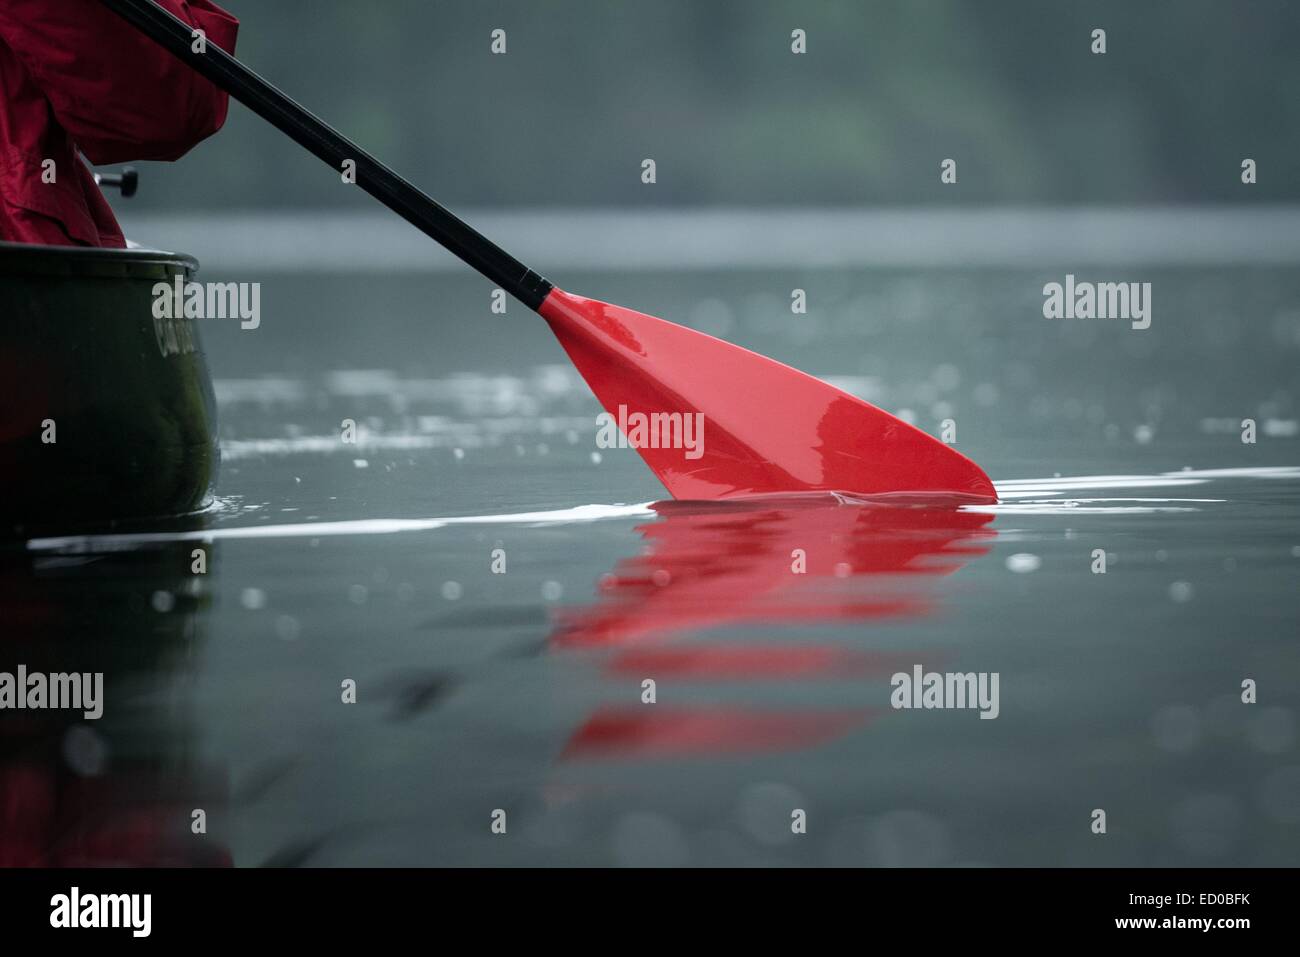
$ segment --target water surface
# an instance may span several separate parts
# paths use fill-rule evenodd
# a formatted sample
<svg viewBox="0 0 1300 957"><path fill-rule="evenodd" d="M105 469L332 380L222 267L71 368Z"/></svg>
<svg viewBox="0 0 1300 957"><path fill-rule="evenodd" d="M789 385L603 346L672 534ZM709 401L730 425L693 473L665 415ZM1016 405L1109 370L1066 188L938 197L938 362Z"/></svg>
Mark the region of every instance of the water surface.
<svg viewBox="0 0 1300 957"><path fill-rule="evenodd" d="M107 715L97 723L32 718L6 738L3 766L9 860L343 865L518 864L1294 865L1300 858L1300 759L1296 748L1300 543L1300 450L1296 436L1300 277L1289 267L1113 269L1094 276L1154 283L1153 328L1041 319L1041 285L1064 277L1065 266L1025 268L656 272L564 276L565 286L682 321L821 375L931 431L954 419L958 448L987 467L1003 502L983 509L889 508L829 498L716 506L669 502L632 450L596 450L596 405L542 324L517 308L493 317L484 283L459 274L242 275L263 281L262 328L212 327L207 340L221 407L224 464L214 507L201 519L34 540L7 552L1 582L13 661L107 672ZM919 664L928 670L999 673L1000 712L891 709L890 676ZM790 315L793 287L809 291L809 315ZM190 833L193 809L207 811L207 835ZM1241 442L1241 419L1257 420L1258 442ZM1258 703L1241 703L1242 680L1258 682ZM194 548L205 548L207 574L191 574ZM340 442L342 420L358 423L358 442ZM791 833L793 810L807 812L807 834ZM1107 813L1106 835L1090 830L1096 808ZM344 680L356 681L356 704L340 701ZM506 834L490 831L495 810L506 811ZM642 703L644 679L656 681L656 703Z"/></svg>

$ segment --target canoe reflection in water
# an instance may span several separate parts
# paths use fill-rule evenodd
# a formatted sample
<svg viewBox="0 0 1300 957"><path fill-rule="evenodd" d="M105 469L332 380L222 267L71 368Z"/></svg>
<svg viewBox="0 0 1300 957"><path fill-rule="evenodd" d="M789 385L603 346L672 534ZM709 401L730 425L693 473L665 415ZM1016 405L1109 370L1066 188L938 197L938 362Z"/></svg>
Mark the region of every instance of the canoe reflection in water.
<svg viewBox="0 0 1300 957"><path fill-rule="evenodd" d="M752 632L763 627L920 617L933 610L935 581L989 550L992 515L930 500L920 504L899 500L870 502L820 494L720 503L662 503L652 506L661 519L637 529L648 545L641 555L623 560L601 582L601 596L594 605L560 611L551 638L553 650L599 654L605 674L618 684L625 703L601 707L570 737L561 760L701 756L796 749L817 745L859 728L887 709L890 675L918 664L939 664L935 650L871 650L834 644L771 642ZM871 708L823 709L628 702L626 696L646 679L654 679L657 699L698 700L687 688L710 689L723 685L835 680L879 683ZM729 627L750 628L736 639L691 640L690 633Z"/></svg>
<svg viewBox="0 0 1300 957"><path fill-rule="evenodd" d="M98 554L0 554L0 612L6 625L0 637L1 670L11 672L22 663L29 673L103 673L103 717L87 721L80 710L7 710L0 725L0 866L229 866L232 862L226 847L195 831L193 811L204 810L206 830L220 832L227 803L226 774L195 762L197 735L176 686L191 681L194 658L202 641L201 612L210 600L203 576L191 573L195 542L183 542ZM209 572L216 556L210 543L204 547Z"/></svg>

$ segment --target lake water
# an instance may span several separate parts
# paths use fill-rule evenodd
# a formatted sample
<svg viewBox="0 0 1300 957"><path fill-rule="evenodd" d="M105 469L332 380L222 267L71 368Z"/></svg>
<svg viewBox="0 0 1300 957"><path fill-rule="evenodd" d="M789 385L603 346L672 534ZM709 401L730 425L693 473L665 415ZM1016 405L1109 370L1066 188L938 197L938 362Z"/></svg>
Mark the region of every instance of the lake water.
<svg viewBox="0 0 1300 957"><path fill-rule="evenodd" d="M720 506L670 502L633 450L595 449L597 405L541 321L516 304L493 316L486 284L467 272L221 270L219 258L202 278L262 281L262 327L212 324L204 329L220 405L223 459L216 503L200 520L33 541L5 558L12 644L30 659L107 673L107 710L98 723L34 718L4 741L6 859L61 862L355 865L1293 865L1300 861L1300 764L1296 723L1300 605L1300 272L1292 265L1016 265L578 270L551 277L569 289L687 323L826 378L934 433L951 418L958 448L981 463L999 486L1000 505L969 509L888 509L827 500ZM1152 282L1153 324L1141 332L1122 322L1044 320L1042 286L1070 272L1082 279ZM998 673L999 711L891 708L892 675L923 671ZM807 290L808 315L790 314L791 289ZM357 443L339 441L344 418L358 423ZM206 575L190 574L196 546L205 548ZM1241 420L1256 420L1257 441L1243 443ZM205 810L206 834L192 834L193 810Z"/></svg>

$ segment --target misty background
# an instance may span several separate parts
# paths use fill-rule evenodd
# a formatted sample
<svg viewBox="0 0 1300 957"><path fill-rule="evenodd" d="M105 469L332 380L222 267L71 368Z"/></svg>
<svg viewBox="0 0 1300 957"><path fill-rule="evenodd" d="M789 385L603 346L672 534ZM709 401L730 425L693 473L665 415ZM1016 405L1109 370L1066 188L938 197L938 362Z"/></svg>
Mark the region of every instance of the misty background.
<svg viewBox="0 0 1300 957"><path fill-rule="evenodd" d="M1300 12L1288 2L997 2L693 2L689 0L528 2L284 0L275 3L223 0L241 22L237 53L247 64L444 204L474 207L635 206L914 206L919 205L1292 203L1300 193L1300 56ZM144 182L129 211L368 207L375 203L359 190L347 189L314 158L241 106L233 104L225 129L176 164L140 163ZM938 164L950 156L958 161L958 184L941 185ZM1244 188L1239 165L1246 156L1259 162L1258 184ZM642 185L640 163L647 156L657 161L658 183ZM791 54L791 30L807 31L807 54ZM507 33L507 54L489 52L491 30ZM1106 29L1107 53L1091 53L1092 29Z"/></svg>

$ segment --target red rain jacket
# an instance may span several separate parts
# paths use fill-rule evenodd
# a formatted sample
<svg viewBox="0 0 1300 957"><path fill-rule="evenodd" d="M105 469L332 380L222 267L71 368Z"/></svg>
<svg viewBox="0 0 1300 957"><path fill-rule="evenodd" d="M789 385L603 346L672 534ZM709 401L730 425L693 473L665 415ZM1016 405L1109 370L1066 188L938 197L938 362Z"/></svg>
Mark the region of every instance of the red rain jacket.
<svg viewBox="0 0 1300 957"><path fill-rule="evenodd" d="M111 164L134 160L175 160L223 125L227 110L227 95L95 0L0 0L0 240L44 244L124 247L125 241L112 211L77 152L94 164ZM206 33L207 40L232 53L239 22L207 0L158 0L163 7ZM53 160L54 182L48 180L46 160Z"/></svg>

